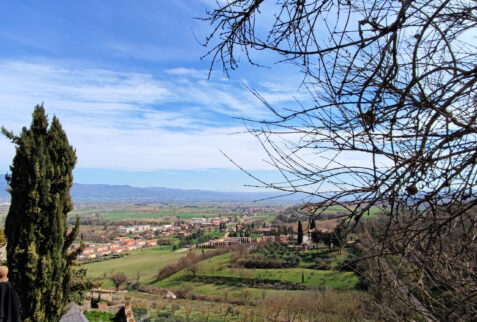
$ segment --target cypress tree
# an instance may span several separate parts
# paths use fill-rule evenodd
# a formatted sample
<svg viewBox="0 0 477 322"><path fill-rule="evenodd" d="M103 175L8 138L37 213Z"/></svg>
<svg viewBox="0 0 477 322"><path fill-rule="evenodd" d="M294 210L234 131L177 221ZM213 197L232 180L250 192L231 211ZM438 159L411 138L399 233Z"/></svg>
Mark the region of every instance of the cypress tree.
<svg viewBox="0 0 477 322"><path fill-rule="evenodd" d="M27 321L56 321L60 318L64 305L69 301L72 294L73 274L72 263L79 251L68 255L67 250L76 237L79 229L79 219L71 232L67 233L66 216L73 208L70 192L73 180L72 171L76 162L75 151L70 145L58 119L54 116L50 128L43 106L36 106L33 113L33 119L30 129L24 127L20 135L16 136L2 128L2 132L16 145L16 153L11 168L11 176L6 176L10 186L11 204L5 223L5 232L7 239L7 260L9 268L9 279L17 290L22 308L22 320Z"/></svg>
<svg viewBox="0 0 477 322"><path fill-rule="evenodd" d="M303 242L303 229L302 225L301 220L299 220L298 225L298 237L297 242L298 244L302 244Z"/></svg>
<svg viewBox="0 0 477 322"><path fill-rule="evenodd" d="M313 217L310 221L310 229L315 229L316 227L316 223L314 218Z"/></svg>
<svg viewBox="0 0 477 322"><path fill-rule="evenodd" d="M315 219L314 218L310 218L308 228L308 237L311 241L312 239L312 229L313 231L316 227Z"/></svg>

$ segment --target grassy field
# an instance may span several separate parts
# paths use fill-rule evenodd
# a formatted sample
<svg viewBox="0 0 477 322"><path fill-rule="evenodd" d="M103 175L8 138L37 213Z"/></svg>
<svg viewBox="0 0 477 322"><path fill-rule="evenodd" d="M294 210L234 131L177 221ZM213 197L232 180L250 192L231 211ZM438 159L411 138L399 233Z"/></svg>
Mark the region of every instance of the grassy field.
<svg viewBox="0 0 477 322"><path fill-rule="evenodd" d="M350 253L348 249L344 248L339 252L336 250L331 250L327 248L320 248L315 250L311 250L305 253L304 260L300 265L302 267L306 267L313 263L313 258L318 257L325 259L329 259L331 267L334 269L339 265L339 263L343 261Z"/></svg>
<svg viewBox="0 0 477 322"><path fill-rule="evenodd" d="M103 220L108 221L127 220L132 219L160 219L166 216L174 216L178 217L182 219L189 219L199 217L215 217L218 215L214 213L192 212L187 212L165 211L152 212L132 211L111 211L100 214L100 218ZM69 216L91 216L91 213L73 213Z"/></svg>
<svg viewBox="0 0 477 322"><path fill-rule="evenodd" d="M286 281L294 283L301 284L302 271L304 273L305 281L302 285L315 287L323 289L330 288L340 291L352 291L356 290L359 283L359 278L353 272L321 271L303 269L282 269L278 270L254 270L255 279L258 283L261 280L269 280ZM298 290L291 291L287 290L265 289L250 287L246 287L232 283L214 284L194 281L190 279L190 272L182 271L162 281L158 282L152 285L163 288L178 289L185 284L191 285L195 292L212 296L221 296L226 293L230 294L231 298L241 298L245 290L256 299L261 298L264 294L275 293L277 292L287 294L289 293L302 292ZM236 271L229 274L217 275L213 276L217 283L221 280L221 276L228 277L236 277L245 276Z"/></svg>
<svg viewBox="0 0 477 322"><path fill-rule="evenodd" d="M137 272L140 272L143 276L140 280L146 282L151 280L160 268L164 267L165 265L177 262L182 257L186 256L186 253L182 252L173 252L170 250L170 246L157 246L133 252L128 256L126 257L88 264L84 265L87 269L89 278L103 278L104 274L109 275L112 271L117 272L124 272L128 277L132 279L136 277ZM108 281L104 286L113 286Z"/></svg>
<svg viewBox="0 0 477 322"><path fill-rule="evenodd" d="M110 221L134 219L160 219L167 216L172 216L184 219L211 217L226 217L235 216L240 217L244 206L256 207L257 205L253 204L221 203L175 203L165 204L160 203L156 204L145 205L131 204L103 204L91 205L79 204L68 216L98 216L103 220ZM267 210L257 215L258 218L271 222L274 217L273 212L278 211L286 206L281 205L270 206L270 214Z"/></svg>
<svg viewBox="0 0 477 322"><path fill-rule="evenodd" d="M193 292L214 297L228 297L229 299L250 300L251 302L258 301L270 295L275 295L292 298L306 291L294 290L281 290L266 288L257 288L234 282L230 282L231 278L239 278L248 280L263 281L272 280L295 283L310 287L314 287L322 289L328 288L347 293L352 292L357 292L360 281L359 277L355 274L351 272L342 272L334 270L315 270L303 268L261 269L230 268L229 264L232 253L228 253L205 260L199 263L199 269L196 275L200 278L207 277L209 281L204 283L197 279L193 279L189 271L183 270L164 280L154 283L154 286L163 288L178 289L187 285L187 287L192 288ZM302 283L302 275L303 273L304 283Z"/></svg>
<svg viewBox="0 0 477 322"><path fill-rule="evenodd" d="M113 288L112 282L105 278L113 272L124 272L130 279L135 280L138 271L141 275L141 283L158 287L177 289L185 282L193 286L195 292L212 296L217 295L221 296L225 293L230 293L231 298L240 298L245 290L257 299L269 293L277 292L282 290L262 289L235 285L226 280L216 284L190 281L190 272L183 270L164 280L151 284L158 270L168 264L175 263L182 257L186 256L186 252L170 252L170 246L158 246L133 252L127 257L84 265L88 270L88 276L92 278L104 279L102 287L107 288ZM321 288L330 288L342 291L356 290L360 281L358 276L351 272L342 272L334 270L315 270L304 268L260 269L229 268L229 264L231 253L227 253L200 262L197 275L217 279L243 278L250 280L255 279L256 281L273 280L301 284L305 286ZM282 291L286 292L297 292L295 291ZM302 284L302 274L304 279Z"/></svg>
<svg viewBox="0 0 477 322"><path fill-rule="evenodd" d="M144 209L111 210L104 211L96 209L79 208L70 213L69 216L90 216L99 213L102 220L108 221L112 221L134 219L160 219L167 216L174 216L183 219L199 218L216 217L220 215L228 217L235 215L231 213L227 214L221 213L221 209L215 208L191 208L185 207L183 208L173 208L148 210ZM260 214L254 217L254 220L263 220L268 223L272 222L275 219L276 215L264 214ZM379 215L381 211L379 207L371 207L368 213L364 214L364 218L371 218ZM332 214L345 211L345 209L341 206L331 206L326 209L325 213Z"/></svg>
<svg viewBox="0 0 477 322"><path fill-rule="evenodd" d="M364 214L363 217L367 218L374 217L378 216L381 212L380 208L374 206L369 209L369 213ZM334 213L345 211L346 213L346 209L342 206L337 205L335 206L331 206L326 208L325 213L336 214ZM352 209L356 206L350 206L351 210Z"/></svg>
<svg viewBox="0 0 477 322"><path fill-rule="evenodd" d="M89 322L103 322L112 321L109 319L114 318L115 315L110 313L97 311L88 311L83 313Z"/></svg>
<svg viewBox="0 0 477 322"><path fill-rule="evenodd" d="M187 289L190 294L201 294L223 301L218 303L184 299L171 301L160 298L152 299L154 295L134 292L130 292L125 295L135 308L145 307L150 316L159 320L177 317L187 320L208 321L239 321L248 320L247 314L257 314L256 321L259 315L268 314L267 300L276 298L300 300L311 296L330 300L328 295L319 294L331 294L334 309L330 311L326 303L319 304L324 307L321 312L323 320L338 321L342 320L340 303L349 303L354 299L361 299L363 292L356 289L359 283L359 277L350 272L342 272L334 270L315 270L304 268L265 269L230 268L230 259L233 253L224 254L199 262L199 268L195 279L189 270L185 269L161 281L153 283L154 276L159 268L171 263L177 262L181 257L186 256L187 252L170 252L170 247L154 247L135 252L124 258L85 265L88 269L88 276L101 278L112 271L123 272L133 280L138 270L143 274L141 283L167 289ZM314 291L306 290L293 290L268 288L259 288L260 282L268 283L272 280L293 283L319 289ZM340 255L334 253L330 254L323 250L320 255L333 257L333 261L338 261ZM243 305L238 306L222 302L226 301L239 300ZM106 279L102 286L108 288L113 288L112 282ZM246 284L246 281L257 281L257 285ZM263 321L267 320L271 317L261 316ZM209 279L202 282L200 278ZM302 273L304 280L302 284Z"/></svg>
<svg viewBox="0 0 477 322"><path fill-rule="evenodd" d="M264 269L229 268L230 252L201 262L200 261L198 275L218 278L225 277L230 277L260 280L274 280L295 283L313 287L322 288L328 287L339 290L353 290L357 288L360 282L359 276L351 272L342 272L334 270L315 270L303 268ZM182 271L166 279L155 284L157 287L172 288L178 288L189 273L185 271ZM210 287L203 285L198 285L199 289L207 291ZM304 283L302 283L302 275L303 273Z"/></svg>
<svg viewBox="0 0 477 322"><path fill-rule="evenodd" d="M226 298L230 300L243 300L245 299L251 303L256 302L272 294L286 298L290 298L307 292L308 291L294 290L287 290L265 289L221 284L223 285L195 282L175 282L167 281L164 283L159 283L154 286L172 289L178 289L186 285L192 287L192 291L195 293L201 294L213 297Z"/></svg>
<svg viewBox="0 0 477 322"><path fill-rule="evenodd" d="M270 223L275 219L276 215L270 214L259 214L252 218L255 220L263 220L268 223Z"/></svg>
<svg viewBox="0 0 477 322"><path fill-rule="evenodd" d="M137 219L161 219L167 216L173 216L183 219L185 219L215 217L219 216L219 214L214 212L206 211L195 210L183 211L185 210L179 211L170 210L164 211L161 210L157 211L133 211L135 210L127 211L114 210L109 212L100 213L100 219L107 221L132 220ZM95 213L94 211L90 212L77 212L75 211L69 214L70 217L80 216L90 216ZM232 215L222 215L225 216L234 216Z"/></svg>

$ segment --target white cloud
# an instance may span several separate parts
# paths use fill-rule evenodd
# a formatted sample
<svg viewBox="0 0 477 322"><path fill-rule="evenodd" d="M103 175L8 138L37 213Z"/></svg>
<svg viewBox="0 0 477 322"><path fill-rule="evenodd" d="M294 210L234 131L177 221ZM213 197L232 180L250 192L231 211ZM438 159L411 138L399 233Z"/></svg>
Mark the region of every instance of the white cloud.
<svg viewBox="0 0 477 322"><path fill-rule="evenodd" d="M190 68L178 67L180 68L168 69L164 70L167 74L188 77L192 77L202 79L206 79L208 78L209 70L199 70L191 68Z"/></svg>
<svg viewBox="0 0 477 322"><path fill-rule="evenodd" d="M72 68L50 64L0 61L0 118L4 126L18 133L22 126L30 125L33 106L43 101L48 114L58 116L72 144L77 150L79 167L149 171L159 169L184 169L235 168L218 150L223 150L246 169L271 169L264 161L265 155L257 141L249 135L229 135L244 130L239 121L234 122L230 116L264 117L267 113L262 104L240 84L229 81L225 82L200 80L204 70L180 68L167 70L165 75L154 76L146 73L130 73L88 68ZM3 151L0 158L0 172L5 171L13 158L14 149L5 138L0 138L0 147ZM276 103L293 95L285 91L266 91L263 95Z"/></svg>
<svg viewBox="0 0 477 322"><path fill-rule="evenodd" d="M51 97L76 102L119 103L148 104L163 101L169 98L172 94L161 83L146 74L116 72L98 69L87 69L83 70L29 63L7 62L0 65L1 74L0 79L2 86L0 90L2 96L15 92L32 98ZM109 106L105 105L103 109Z"/></svg>
<svg viewBox="0 0 477 322"><path fill-rule="evenodd" d="M86 168L96 168L130 170L152 171L159 169L181 169L236 168L220 154L219 149L224 149L240 162L244 167L256 169L268 168L258 162L257 157L263 156L257 144L251 136L228 135L236 128L208 129L194 133L184 133L168 131L160 129L145 129L132 131L128 130L94 128L85 133L81 133L81 126L67 125L70 132L69 138L72 145L76 146L80 155L79 166ZM251 154L250 151L257 151Z"/></svg>

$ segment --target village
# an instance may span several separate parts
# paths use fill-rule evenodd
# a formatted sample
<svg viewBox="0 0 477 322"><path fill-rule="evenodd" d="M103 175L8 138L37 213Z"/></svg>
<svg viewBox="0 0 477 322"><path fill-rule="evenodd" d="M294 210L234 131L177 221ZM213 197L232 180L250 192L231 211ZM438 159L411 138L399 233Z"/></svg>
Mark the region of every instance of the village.
<svg viewBox="0 0 477 322"><path fill-rule="evenodd" d="M101 242L96 243L86 240L84 242L84 248L77 258L78 262L85 262L108 259L109 255L121 255L138 249L160 245L173 245L176 250L174 238L182 241L179 245L184 249L197 248L206 249L233 246L233 245L277 242L298 250L312 249L316 247L311 238L311 234L315 231L329 234L332 230L328 226L309 228L305 222L306 233L300 244L290 243L297 238L297 226L291 225L287 227L280 226L274 227L269 223L262 223L256 227L253 223L253 216L246 216L248 223L244 223L243 217L239 220L235 217L194 218L177 220L172 224L154 225L150 224L121 226L115 228L117 236L108 241L105 235L100 236ZM217 232L221 237L209 238L205 241L195 239L193 237L205 232ZM79 239L69 247L69 252L72 252L80 247ZM205 234L205 239L210 235Z"/></svg>
<svg viewBox="0 0 477 322"><path fill-rule="evenodd" d="M313 227L309 221L293 223L266 222L251 215L208 218L177 219L171 223L159 225L149 224L116 226L115 230L119 235L110 241L103 243L84 242L85 248L77 258L94 271L96 280L101 281L102 288L92 288L79 310L87 312L97 312L101 314L119 315L124 314L132 316L131 307L136 308L135 318L141 316L137 308L142 306L142 300L126 301L134 295L128 291L138 291L156 294L155 301L164 301L165 305L173 305L173 301L187 301L186 305L190 305L190 290L184 293L184 283L175 280L181 277L193 284L211 277L203 274L210 265L211 273L220 270L243 283L248 281L244 276L251 276L254 265L263 269L292 269L304 260L308 275L315 269L331 269L329 259L315 261L313 257L319 254L334 254L335 244L325 242L323 236L335 234L338 221L334 219L314 222ZM141 264L134 266L135 261L140 264L146 255L152 261L157 262L157 271L149 271ZM229 300L217 297L220 293L214 293L217 298L213 300L205 295L193 294L197 298L203 298L210 301L242 303L240 299ZM105 269L98 266L102 260L115 260L114 270L100 274ZM304 290L311 286L303 286L304 274L300 286L294 286L285 282L275 287ZM177 263L169 264L159 263L155 256L159 256L164 259L175 258ZM355 244L354 240L342 240L338 248L347 248ZM224 266L215 264L226 258L220 255L228 253L233 254ZM132 258L128 257L129 252L153 246L169 246L134 252ZM271 283L263 276L261 283ZM320 235L321 242L312 236ZM267 252L274 256L267 259ZM73 249L79 247L79 243L75 243ZM195 280L197 270L201 271L196 277L200 280ZM306 252L313 249L318 250L311 253ZM234 298L242 296L234 293ZM172 244L164 243L169 240ZM186 273L180 274L181 269ZM151 283L156 286L150 288ZM125 279L119 280L122 275ZM114 283L115 289L111 289Z"/></svg>
<svg viewBox="0 0 477 322"><path fill-rule="evenodd" d="M110 255L116 255L123 254L130 251L158 245L158 239L162 245L171 241L163 238L173 237L182 238L189 236L194 229L205 228L214 228L225 227L225 224L233 220L229 217L222 218L193 218L189 220L184 220L178 221L173 224L168 224L156 226L152 225L142 225L120 226L115 229L119 236L113 239L108 241L105 235L100 236L102 241L99 243L93 243L88 241L84 241L84 249L77 258L79 262L90 260ZM72 252L80 247L79 239L69 247L69 252Z"/></svg>

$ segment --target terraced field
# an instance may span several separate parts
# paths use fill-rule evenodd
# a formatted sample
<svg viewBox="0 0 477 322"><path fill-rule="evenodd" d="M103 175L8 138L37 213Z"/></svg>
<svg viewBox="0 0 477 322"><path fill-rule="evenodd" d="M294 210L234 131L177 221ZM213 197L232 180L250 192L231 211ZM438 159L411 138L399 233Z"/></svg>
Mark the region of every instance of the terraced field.
<svg viewBox="0 0 477 322"><path fill-rule="evenodd" d="M197 275L203 277L208 277L212 278L202 280L215 280L218 285L219 282L222 289L223 285L234 286L234 279L242 279L259 281L276 281L289 282L311 287L322 288L328 287L339 290L354 290L358 287L360 280L358 276L352 272L344 272L333 270L317 270L302 268L262 269L229 268L229 263L231 254L228 253L200 262ZM184 270L154 285L165 288L178 288L184 281L188 280L189 273ZM211 287L203 287L205 283L197 282L198 286L205 290ZM194 285L196 282L192 280ZM302 284L302 277L304 281Z"/></svg>
<svg viewBox="0 0 477 322"><path fill-rule="evenodd" d="M186 252L172 252L169 245L134 252L128 257L86 265L90 277L103 278L112 271L125 273L130 279L134 280L138 271L143 274L141 284L187 293L184 299L172 301L165 300L159 295L132 292L126 293L134 308L143 308L151 316L161 319L180 317L186 320L191 318L200 321L238 321L249 320L249 316L255 315L254 320L268 320L276 314L284 314L293 308L295 302L311 301L309 307L297 308L297 314L305 314L309 310L313 316L322 316L323 320L349 320L347 314L351 311L359 315L365 296L363 291L359 290L359 277L353 273L334 270L318 270L302 267L313 263L309 260L315 256L332 258L332 268L346 255L346 251L340 254L322 249L317 256L315 251L302 256L303 260L300 267L272 269L257 269L235 268L230 266L231 257L236 253L231 252L200 261L194 275L190 269L184 269L161 281L155 281L154 277L159 268L178 261L181 257L186 256ZM113 288L113 283L106 278L103 283L103 288ZM278 306L269 306L284 300L282 304L288 307L284 310ZM202 296L201 300L193 296Z"/></svg>

